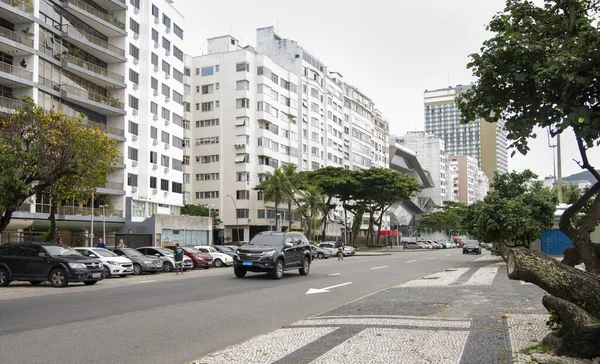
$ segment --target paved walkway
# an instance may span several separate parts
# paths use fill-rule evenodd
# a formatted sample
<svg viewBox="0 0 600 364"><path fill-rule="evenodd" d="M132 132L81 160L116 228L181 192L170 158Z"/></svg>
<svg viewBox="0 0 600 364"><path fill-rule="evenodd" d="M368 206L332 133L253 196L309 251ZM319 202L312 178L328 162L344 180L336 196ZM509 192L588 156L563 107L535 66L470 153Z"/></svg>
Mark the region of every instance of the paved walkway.
<svg viewBox="0 0 600 364"><path fill-rule="evenodd" d="M549 316L541 304L542 291L538 287L507 279L505 265L499 257L481 256L474 262L417 279L371 295L328 312L301 320L287 327L265 334L194 361L195 364L230 363L282 364L287 363L348 364L373 363L477 363L531 363L532 357L523 353L540 341L547 332L545 323ZM590 361L568 359L557 363L589 363Z"/></svg>

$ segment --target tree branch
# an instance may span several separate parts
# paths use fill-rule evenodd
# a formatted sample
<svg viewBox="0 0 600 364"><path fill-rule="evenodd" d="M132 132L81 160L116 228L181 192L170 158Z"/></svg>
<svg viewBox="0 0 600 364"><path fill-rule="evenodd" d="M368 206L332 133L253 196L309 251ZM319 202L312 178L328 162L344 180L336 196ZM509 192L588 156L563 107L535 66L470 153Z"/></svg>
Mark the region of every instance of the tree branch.
<svg viewBox="0 0 600 364"><path fill-rule="evenodd" d="M597 181L600 181L600 173L597 171L590 165L589 160L587 154L587 150L585 146L583 144L583 138L579 136L577 130L574 131L576 138L577 142L579 151L582 158L582 163L580 163L576 161L577 163L582 169L586 169L595 177Z"/></svg>

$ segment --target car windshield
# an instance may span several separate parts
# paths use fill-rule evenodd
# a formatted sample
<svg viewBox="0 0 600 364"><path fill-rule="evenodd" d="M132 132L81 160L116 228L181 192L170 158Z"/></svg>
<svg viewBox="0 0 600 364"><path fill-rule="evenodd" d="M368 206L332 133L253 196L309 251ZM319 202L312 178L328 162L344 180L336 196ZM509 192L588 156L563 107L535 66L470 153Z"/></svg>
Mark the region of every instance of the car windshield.
<svg viewBox="0 0 600 364"><path fill-rule="evenodd" d="M138 251L134 249L130 248L121 248L120 250L124 252L127 256L134 257L142 257L143 255Z"/></svg>
<svg viewBox="0 0 600 364"><path fill-rule="evenodd" d="M463 245L473 247L478 246L478 242L476 241L468 241Z"/></svg>
<svg viewBox="0 0 600 364"><path fill-rule="evenodd" d="M81 254L74 249L68 246L63 245L59 245L51 246L53 245L49 245L47 246L43 246L43 249L51 256L82 256Z"/></svg>
<svg viewBox="0 0 600 364"><path fill-rule="evenodd" d="M220 247L224 250L232 252L234 252L234 249L230 247L226 246L225 246Z"/></svg>
<svg viewBox="0 0 600 364"><path fill-rule="evenodd" d="M165 248L156 248L156 250L163 254L170 256L174 255L174 252L169 249Z"/></svg>
<svg viewBox="0 0 600 364"><path fill-rule="evenodd" d="M182 247L183 250L187 253L198 254L200 253L197 249L189 247Z"/></svg>
<svg viewBox="0 0 600 364"><path fill-rule="evenodd" d="M259 235L252 239L248 244L249 245L256 245L275 246L279 246L283 245L283 235Z"/></svg>
<svg viewBox="0 0 600 364"><path fill-rule="evenodd" d="M114 257L118 256L118 255L108 250L104 249L95 249L91 250L96 254L103 257Z"/></svg>

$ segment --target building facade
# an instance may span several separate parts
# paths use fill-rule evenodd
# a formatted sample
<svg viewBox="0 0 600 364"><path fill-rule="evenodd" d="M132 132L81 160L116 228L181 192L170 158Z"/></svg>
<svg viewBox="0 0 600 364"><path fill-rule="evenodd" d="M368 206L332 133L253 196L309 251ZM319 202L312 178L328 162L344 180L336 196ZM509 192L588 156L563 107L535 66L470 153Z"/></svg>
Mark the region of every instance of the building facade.
<svg viewBox="0 0 600 364"><path fill-rule="evenodd" d="M496 124L488 123L482 120L476 120L467 124L460 124L461 115L456 102L456 97L470 88L470 86L459 86L435 90L426 90L424 94L424 109L425 131L430 134L436 135L444 141L446 154L457 156L466 155L475 159L478 165L492 181L494 170L503 173L508 172L508 143L506 137L506 131L502 129L503 124Z"/></svg>
<svg viewBox="0 0 600 364"><path fill-rule="evenodd" d="M61 2L48 0L14 1L0 2L0 53L3 64L0 69L1 111L8 113L20 106L20 97L27 96L46 109L55 109L75 118L82 114L84 125L99 127L116 140L123 157L104 186L98 186L94 198L83 204L77 202L61 207L57 221L58 230L89 233L91 216L103 216L110 232L129 229L130 223L140 222L156 213L176 214L182 205L183 113L183 17L175 8L171 0L142 1L136 0L70 0ZM35 196L15 215L7 230L25 230L46 231L49 223L47 219L50 203L44 196ZM97 234L102 231L102 224L96 224L93 231Z"/></svg>
<svg viewBox="0 0 600 364"><path fill-rule="evenodd" d="M489 180L486 174L478 167L476 159L469 156L464 155L462 156L448 156L449 169L451 170L453 177L453 201L461 202L469 205L477 201L481 200L486 196L489 189Z"/></svg>

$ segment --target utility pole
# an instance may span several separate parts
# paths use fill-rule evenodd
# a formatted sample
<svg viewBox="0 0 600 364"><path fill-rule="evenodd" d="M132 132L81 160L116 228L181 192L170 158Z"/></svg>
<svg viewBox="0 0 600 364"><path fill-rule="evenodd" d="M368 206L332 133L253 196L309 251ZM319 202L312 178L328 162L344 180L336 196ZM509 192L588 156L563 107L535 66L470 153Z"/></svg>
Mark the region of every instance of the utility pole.
<svg viewBox="0 0 600 364"><path fill-rule="evenodd" d="M557 163L558 185L558 200L559 204L562 204L563 202L562 187L563 183L562 178L562 172L561 153L561 149L560 134L557 134Z"/></svg>
<svg viewBox="0 0 600 364"><path fill-rule="evenodd" d="M94 190L92 190L91 201L91 220L90 239L90 247L93 247L93 242L94 236L93 232L94 226Z"/></svg>

